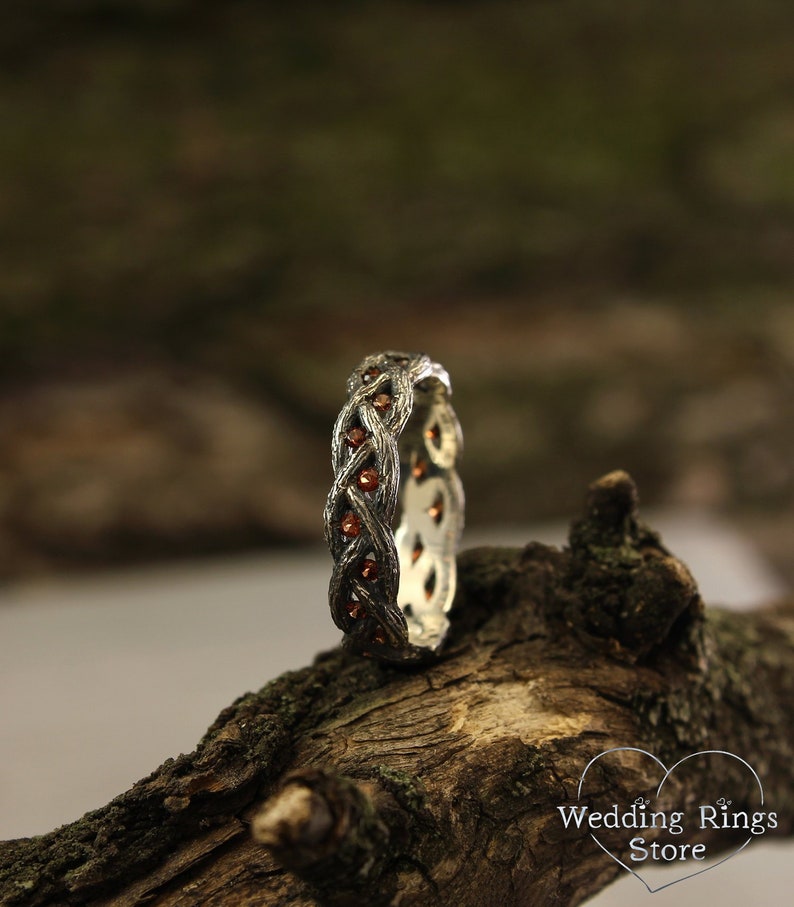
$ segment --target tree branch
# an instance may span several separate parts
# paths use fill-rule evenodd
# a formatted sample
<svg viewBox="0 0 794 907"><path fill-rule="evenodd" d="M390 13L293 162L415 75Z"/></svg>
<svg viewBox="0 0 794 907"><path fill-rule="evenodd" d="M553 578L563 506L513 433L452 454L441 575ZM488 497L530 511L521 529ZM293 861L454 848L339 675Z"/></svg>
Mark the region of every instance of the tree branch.
<svg viewBox="0 0 794 907"><path fill-rule="evenodd" d="M0 903L13 907L49 904L128 905L320 904L491 905L578 904L622 872L582 829L564 828L556 807L576 802L579 779L589 760L611 747L643 747L669 765L697 750L724 749L749 759L763 780L767 801L778 814L778 834L790 834L794 823L794 608L791 603L748 615L704 610L691 574L636 517L636 491L628 475L618 471L591 485L584 515L571 529L569 550L532 544L523 549L476 549L459 556L460 583L450 644L437 664L411 671L329 651L304 670L288 673L225 709L192 754L171 760L100 810L44 836L5 843L0 854ZM654 795L660 779L651 762L627 755L594 773L593 802L631 802L638 792ZM679 779L671 775L667 789L670 802L717 799L735 779L729 763ZM730 843L707 831L681 837L724 847Z"/></svg>

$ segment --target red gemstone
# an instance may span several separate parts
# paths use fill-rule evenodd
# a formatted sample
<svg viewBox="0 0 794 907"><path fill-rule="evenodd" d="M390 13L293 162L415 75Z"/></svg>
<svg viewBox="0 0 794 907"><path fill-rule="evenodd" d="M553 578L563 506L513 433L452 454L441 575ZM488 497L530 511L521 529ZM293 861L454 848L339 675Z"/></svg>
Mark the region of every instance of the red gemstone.
<svg viewBox="0 0 794 907"><path fill-rule="evenodd" d="M378 627L374 632L372 638L373 642L383 646L386 642L386 636L382 628Z"/></svg>
<svg viewBox="0 0 794 907"><path fill-rule="evenodd" d="M430 508L427 510L428 514L434 522L439 523L443 515L444 506L443 502L443 498L439 496L434 501Z"/></svg>
<svg viewBox="0 0 794 907"><path fill-rule="evenodd" d="M371 367L365 371L362 376L362 379L365 384L370 383L373 379L377 377L381 374L381 370L376 367Z"/></svg>
<svg viewBox="0 0 794 907"><path fill-rule="evenodd" d="M418 481L420 481L426 477L428 468L427 462L423 460L417 460L413 466L411 471L414 478Z"/></svg>
<svg viewBox="0 0 794 907"><path fill-rule="evenodd" d="M345 443L348 447L357 448L363 444L367 437L367 433L362 427L353 427L347 431L344 437Z"/></svg>
<svg viewBox="0 0 794 907"><path fill-rule="evenodd" d="M435 441L439 439L440 435L440 429L437 423L425 431L425 437L429 440Z"/></svg>
<svg viewBox="0 0 794 907"><path fill-rule="evenodd" d="M375 581L378 577L378 566L376 561L371 559L364 559L361 565L360 573L363 578L370 581Z"/></svg>
<svg viewBox="0 0 794 907"><path fill-rule="evenodd" d="M351 512L347 512L343 516L340 522L340 530L342 534L349 538L357 537L360 533L361 529L361 522L359 517L355 514Z"/></svg>
<svg viewBox="0 0 794 907"><path fill-rule="evenodd" d="M381 412L384 412L390 409L392 404L392 399L390 395L385 393L380 393L375 396L372 401L375 409Z"/></svg>
<svg viewBox="0 0 794 907"><path fill-rule="evenodd" d="M360 601L348 601L345 606L346 609L351 618L356 619L363 619L367 617L366 610Z"/></svg>
<svg viewBox="0 0 794 907"><path fill-rule="evenodd" d="M379 475L375 468L369 467L362 470L357 477L357 485L362 491L371 492L378 488L379 482Z"/></svg>

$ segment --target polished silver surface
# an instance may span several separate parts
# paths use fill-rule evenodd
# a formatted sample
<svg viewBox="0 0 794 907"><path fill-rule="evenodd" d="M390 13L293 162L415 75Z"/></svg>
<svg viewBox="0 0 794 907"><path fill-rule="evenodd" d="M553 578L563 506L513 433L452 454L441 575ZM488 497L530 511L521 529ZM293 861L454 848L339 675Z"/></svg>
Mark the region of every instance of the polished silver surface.
<svg viewBox="0 0 794 907"><path fill-rule="evenodd" d="M451 390L447 372L423 353L382 352L365 358L347 380L348 399L335 424L332 441L332 462L335 478L324 509L325 534L334 562L328 601L334 621L345 633L343 644L362 654L397 662L420 661L438 652L450 627L447 613L455 596L457 548L463 527L464 497L456 466L462 447L461 429L449 401ZM377 488L361 488L362 471L374 470L377 475Z"/></svg>

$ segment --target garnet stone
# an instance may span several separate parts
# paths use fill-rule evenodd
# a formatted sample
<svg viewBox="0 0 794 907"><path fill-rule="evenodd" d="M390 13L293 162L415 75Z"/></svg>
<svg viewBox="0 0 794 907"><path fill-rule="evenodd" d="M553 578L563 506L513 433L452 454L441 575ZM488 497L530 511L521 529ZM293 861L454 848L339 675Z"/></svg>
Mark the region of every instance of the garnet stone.
<svg viewBox="0 0 794 907"><path fill-rule="evenodd" d="M354 619L362 619L366 618L366 610L360 601L348 601L345 606L347 613Z"/></svg>
<svg viewBox="0 0 794 907"><path fill-rule="evenodd" d="M363 560L360 570L361 576L365 579L371 581L377 580L378 576L378 566L376 561L368 558Z"/></svg>
<svg viewBox="0 0 794 907"><path fill-rule="evenodd" d="M359 536L361 529L361 522L359 517L352 512L346 512L343 516L340 522L340 530L342 534L349 538L353 538Z"/></svg>
<svg viewBox="0 0 794 907"><path fill-rule="evenodd" d="M375 468L369 467L362 470L357 477L357 485L362 491L369 492L376 490L379 484L379 475Z"/></svg>
<svg viewBox="0 0 794 907"><path fill-rule="evenodd" d="M344 439L346 445L354 449L360 447L366 439L367 433L362 427L353 427L346 432Z"/></svg>
<svg viewBox="0 0 794 907"><path fill-rule="evenodd" d="M381 393L374 396L372 402L376 410L380 412L384 412L390 409L392 404L392 399L390 395L385 393Z"/></svg>

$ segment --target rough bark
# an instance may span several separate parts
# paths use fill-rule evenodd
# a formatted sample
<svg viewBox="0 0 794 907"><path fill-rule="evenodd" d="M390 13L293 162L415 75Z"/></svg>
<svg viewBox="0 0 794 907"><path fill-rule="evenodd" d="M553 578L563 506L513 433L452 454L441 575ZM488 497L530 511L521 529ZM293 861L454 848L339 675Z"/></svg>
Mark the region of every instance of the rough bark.
<svg viewBox="0 0 794 907"><path fill-rule="evenodd" d="M643 747L670 764L696 750L725 749L751 760L778 815L778 834L790 834L794 825L793 761L794 716L794 608L791 603L747 615L704 609L691 574L636 517L636 489L626 473L613 473L590 486L584 517L572 524L569 549L559 550L532 543L524 549L478 549L461 554L453 636L443 658L432 666L410 671L347 656L338 650L320 655L313 666L284 675L223 711L193 753L168 762L105 807L45 836L5 843L0 858L0 899L9 907L49 904L130 905L314 905L318 904L493 905L578 904L622 872L582 830L563 829L556 806L576 801L578 780L589 759L614 746ZM594 802L654 794L659 778L644 760L628 757L595 772ZM710 771L670 780L668 794L684 802L716 800L735 779L727 762Z"/></svg>

